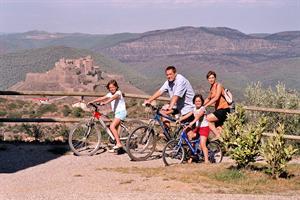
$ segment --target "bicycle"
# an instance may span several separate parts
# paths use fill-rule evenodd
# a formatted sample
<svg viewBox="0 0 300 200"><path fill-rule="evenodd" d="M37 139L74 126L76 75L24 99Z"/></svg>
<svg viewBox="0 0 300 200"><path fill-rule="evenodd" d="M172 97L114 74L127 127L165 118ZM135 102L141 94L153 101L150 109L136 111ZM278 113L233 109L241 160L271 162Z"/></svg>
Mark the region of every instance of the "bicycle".
<svg viewBox="0 0 300 200"><path fill-rule="evenodd" d="M170 116L162 114L160 111L161 109L160 107L156 107L150 104L146 104L145 106L150 107L153 113L153 118L149 121L148 125L144 125L137 128L129 135L126 144L127 153L131 160L134 161L143 161L147 159L152 155L155 150L156 145L158 138L158 133L156 133L154 127L156 122L160 126L163 132L166 141L169 141L176 137L176 133L178 133L181 131L178 129L174 131L175 135L171 136L169 129L164 125L161 119L162 118L168 119L168 120L172 122L176 122L176 119Z"/></svg>
<svg viewBox="0 0 300 200"><path fill-rule="evenodd" d="M203 161L204 159L204 155L203 151L199 148L200 141L200 137L191 141L189 140L185 129L184 128L180 135L179 139L175 139L168 142L164 148L163 151L162 156L165 166L168 166L182 163L192 158L198 161ZM208 154L208 158L211 163L218 163L222 162L223 156L222 150L220 145L218 142L214 141L209 141L207 142ZM182 127L186 126L183 124L181 124Z"/></svg>
<svg viewBox="0 0 300 200"><path fill-rule="evenodd" d="M103 120L102 117L103 116L109 119L109 117L99 112L97 104L92 103L87 105L90 109L92 113L92 117L87 120L82 121L78 123L75 127L70 133L68 138L68 142L71 150L73 151L75 155L81 156L86 155L93 155L100 149L101 145L101 137L102 133L106 133L109 137L109 141L111 144L115 144L115 139L112 133ZM119 132L120 140L124 145L129 135L129 125L126 126L124 121L121 121ZM137 120L133 120L128 123L131 123L131 126L136 123L140 126L144 122ZM98 121L99 125L97 123Z"/></svg>

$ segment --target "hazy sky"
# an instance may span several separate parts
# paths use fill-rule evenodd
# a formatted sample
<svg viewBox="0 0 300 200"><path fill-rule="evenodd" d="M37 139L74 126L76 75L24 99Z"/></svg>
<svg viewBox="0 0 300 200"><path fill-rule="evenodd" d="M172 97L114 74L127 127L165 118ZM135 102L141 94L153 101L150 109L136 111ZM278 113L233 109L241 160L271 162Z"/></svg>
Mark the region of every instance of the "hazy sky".
<svg viewBox="0 0 300 200"><path fill-rule="evenodd" d="M153 30L179 27L180 26L187 26L228 27L240 30L245 33L272 33L291 30L300 30L300 0L0 0L0 32L23 32L31 30L44 30L50 32L74 32L107 34L125 32L143 32Z"/></svg>

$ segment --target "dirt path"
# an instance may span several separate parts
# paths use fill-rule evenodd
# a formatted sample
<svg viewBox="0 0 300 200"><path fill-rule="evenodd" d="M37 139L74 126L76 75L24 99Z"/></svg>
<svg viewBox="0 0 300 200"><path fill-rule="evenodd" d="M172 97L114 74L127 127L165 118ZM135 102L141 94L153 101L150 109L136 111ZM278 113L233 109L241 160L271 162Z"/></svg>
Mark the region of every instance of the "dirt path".
<svg viewBox="0 0 300 200"><path fill-rule="evenodd" d="M107 152L101 152L97 155L90 157L83 157L73 156L70 152L64 155L54 154L66 147L41 146L39 145L31 146L25 145L6 145L0 149L0 183L1 187L0 200L13 199L20 200L28 199L38 200L43 199L52 200L62 199L66 200L71 199L187 199L200 199L209 198L210 200L219 199L300 199L296 196L260 195L228 194L220 194L218 188L212 187L206 190L200 183L198 189L193 185L160 177L145 177L138 174L125 173L121 173L113 169L132 168L142 168L145 170L155 167L163 167L163 163L161 159L155 159L143 162L131 162L126 154L122 155L113 155Z"/></svg>

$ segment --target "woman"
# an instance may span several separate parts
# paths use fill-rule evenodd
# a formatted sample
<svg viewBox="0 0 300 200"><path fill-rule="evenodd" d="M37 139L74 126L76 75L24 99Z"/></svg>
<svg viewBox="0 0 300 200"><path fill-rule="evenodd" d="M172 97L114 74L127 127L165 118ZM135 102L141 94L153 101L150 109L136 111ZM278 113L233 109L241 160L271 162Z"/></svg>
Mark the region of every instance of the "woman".
<svg viewBox="0 0 300 200"><path fill-rule="evenodd" d="M220 132L216 127L221 127L226 119L227 117L227 113L229 113L230 109L228 104L223 95L224 91L223 85L217 82L216 81L216 73L213 71L209 71L206 76L209 83L211 84L210 91L208 98L206 99L204 103L205 107L207 107L213 105L215 106L215 110L214 112L207 115L207 121L209 122L209 126L216 136L218 139L220 136Z"/></svg>

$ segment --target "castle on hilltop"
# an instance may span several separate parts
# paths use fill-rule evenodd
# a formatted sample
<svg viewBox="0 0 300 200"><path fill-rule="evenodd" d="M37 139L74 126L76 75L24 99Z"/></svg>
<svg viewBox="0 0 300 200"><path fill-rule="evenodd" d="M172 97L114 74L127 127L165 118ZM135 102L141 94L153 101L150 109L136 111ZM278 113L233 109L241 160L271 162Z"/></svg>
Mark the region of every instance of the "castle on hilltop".
<svg viewBox="0 0 300 200"><path fill-rule="evenodd" d="M94 62L91 56L89 55L84 58L74 59L68 59L62 58L57 62L55 63L55 67L65 69L63 70L70 69L74 68L80 71L81 74L89 75L90 74L95 73L95 69L99 69L99 67L98 66L94 66Z"/></svg>
<svg viewBox="0 0 300 200"><path fill-rule="evenodd" d="M57 62L55 64L54 68L50 70L45 73L27 73L24 81L12 87L19 90L37 90L44 91L42 90L53 91L85 91L87 90L92 91L95 86L102 78L102 73L99 68L99 66L95 66L93 60L91 56L85 56L87 57L76 59L68 59L62 58Z"/></svg>
<svg viewBox="0 0 300 200"><path fill-rule="evenodd" d="M122 85L122 89L124 92L126 91L139 94L144 94L144 92L125 81L124 76L115 74L110 74L103 72L100 67L94 65L94 61L90 55L85 57L76 59L62 58L54 64L54 68L44 73L27 73L26 76L25 81L20 82L12 86L9 90L42 91L70 91L68 92L77 91L92 91L107 92L106 85L109 80L113 79L117 80L120 85Z"/></svg>

